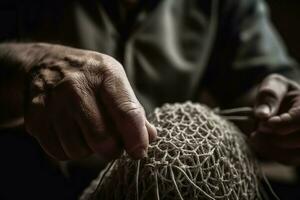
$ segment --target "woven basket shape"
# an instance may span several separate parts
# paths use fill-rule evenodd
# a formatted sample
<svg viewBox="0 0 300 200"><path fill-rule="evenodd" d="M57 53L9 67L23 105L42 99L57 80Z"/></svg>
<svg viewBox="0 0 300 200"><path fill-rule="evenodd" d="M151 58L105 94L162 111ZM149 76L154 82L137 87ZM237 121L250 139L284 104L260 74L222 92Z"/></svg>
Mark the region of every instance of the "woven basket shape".
<svg viewBox="0 0 300 200"><path fill-rule="evenodd" d="M132 200L137 199L141 200L148 199L170 200L179 199L189 200L198 199L204 200L209 199L227 199L244 200L261 199L259 193L259 180L257 163L250 150L247 145L244 135L230 122L219 116L207 107L202 105L188 102L180 104L166 104L160 108L158 108L150 115L150 121L156 126L158 133L158 139L149 146L148 153L148 157L141 160L133 160L126 154L116 161L92 183L90 187L86 189L81 199L112 200L120 200L127 199Z"/></svg>

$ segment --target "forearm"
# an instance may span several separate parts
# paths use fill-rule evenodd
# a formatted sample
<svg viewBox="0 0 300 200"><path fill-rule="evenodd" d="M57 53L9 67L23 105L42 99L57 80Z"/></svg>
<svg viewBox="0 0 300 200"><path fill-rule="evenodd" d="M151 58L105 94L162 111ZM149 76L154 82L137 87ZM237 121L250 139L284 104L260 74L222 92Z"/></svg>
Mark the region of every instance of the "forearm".
<svg viewBox="0 0 300 200"><path fill-rule="evenodd" d="M0 111L0 125L8 122L17 118L22 118L23 116L25 84L25 80L30 69L42 58L44 54L41 50L41 46L46 44L20 43L2 43L0 46Z"/></svg>

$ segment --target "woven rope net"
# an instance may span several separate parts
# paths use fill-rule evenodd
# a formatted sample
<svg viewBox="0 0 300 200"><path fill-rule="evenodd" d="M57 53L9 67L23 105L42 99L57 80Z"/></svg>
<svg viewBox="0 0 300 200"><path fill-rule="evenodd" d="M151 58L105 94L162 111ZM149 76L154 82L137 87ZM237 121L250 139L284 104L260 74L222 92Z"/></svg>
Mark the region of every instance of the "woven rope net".
<svg viewBox="0 0 300 200"><path fill-rule="evenodd" d="M143 200L149 199L166 200L183 199L188 200L199 199L203 200L210 199L229 199L244 200L261 199L259 192L259 179L257 163L248 147L243 134L230 122L219 116L205 106L188 102L181 104L166 104L160 108L157 108L150 117L152 123L156 126L158 133L158 139L150 145L148 152L148 157L138 161L131 159L126 153L119 159L115 161L104 171L100 175L85 191L81 199L111 200L136 199Z"/></svg>

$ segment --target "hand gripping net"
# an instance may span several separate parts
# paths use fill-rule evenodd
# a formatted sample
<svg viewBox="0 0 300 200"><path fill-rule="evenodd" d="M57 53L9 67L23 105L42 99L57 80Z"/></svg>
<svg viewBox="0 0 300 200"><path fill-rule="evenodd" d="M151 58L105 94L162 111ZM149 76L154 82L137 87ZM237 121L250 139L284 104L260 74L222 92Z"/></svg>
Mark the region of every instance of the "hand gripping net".
<svg viewBox="0 0 300 200"><path fill-rule="evenodd" d="M109 168L98 177L84 193L81 199L111 200L135 199L144 200L148 199L167 200L181 199L188 200L199 199L203 200L210 199L226 199L245 200L260 199L257 162L253 157L245 141L243 134L231 123L216 114L208 108L202 105L188 102L183 104L165 104L162 108L157 108L150 117L152 123L156 126L158 133L158 139L150 145L148 152L148 157L138 161L133 160L125 154L108 167Z"/></svg>

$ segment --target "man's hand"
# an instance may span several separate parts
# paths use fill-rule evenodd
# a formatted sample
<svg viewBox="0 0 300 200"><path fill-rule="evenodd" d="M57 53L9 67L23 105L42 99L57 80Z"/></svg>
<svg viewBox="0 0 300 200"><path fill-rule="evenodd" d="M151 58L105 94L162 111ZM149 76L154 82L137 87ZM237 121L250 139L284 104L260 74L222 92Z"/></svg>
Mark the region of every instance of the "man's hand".
<svg viewBox="0 0 300 200"><path fill-rule="evenodd" d="M33 60L28 67L25 106L25 125L28 132L36 138L47 153L53 157L60 160L73 159L84 157L92 153L97 153L105 159L109 160L119 155L124 148L132 157L137 159L146 156L149 141L153 140L156 136L156 130L147 120L143 108L137 99L127 79L122 66L114 59L106 55L90 51L81 50L57 45L40 44L33 47L39 49L40 55L38 60Z"/></svg>
<svg viewBox="0 0 300 200"><path fill-rule="evenodd" d="M255 108L255 114L258 120L258 128L252 135L250 141L255 149L264 156L287 164L293 164L300 165L300 87L297 83L279 75L274 74L267 77L262 83L258 91Z"/></svg>

